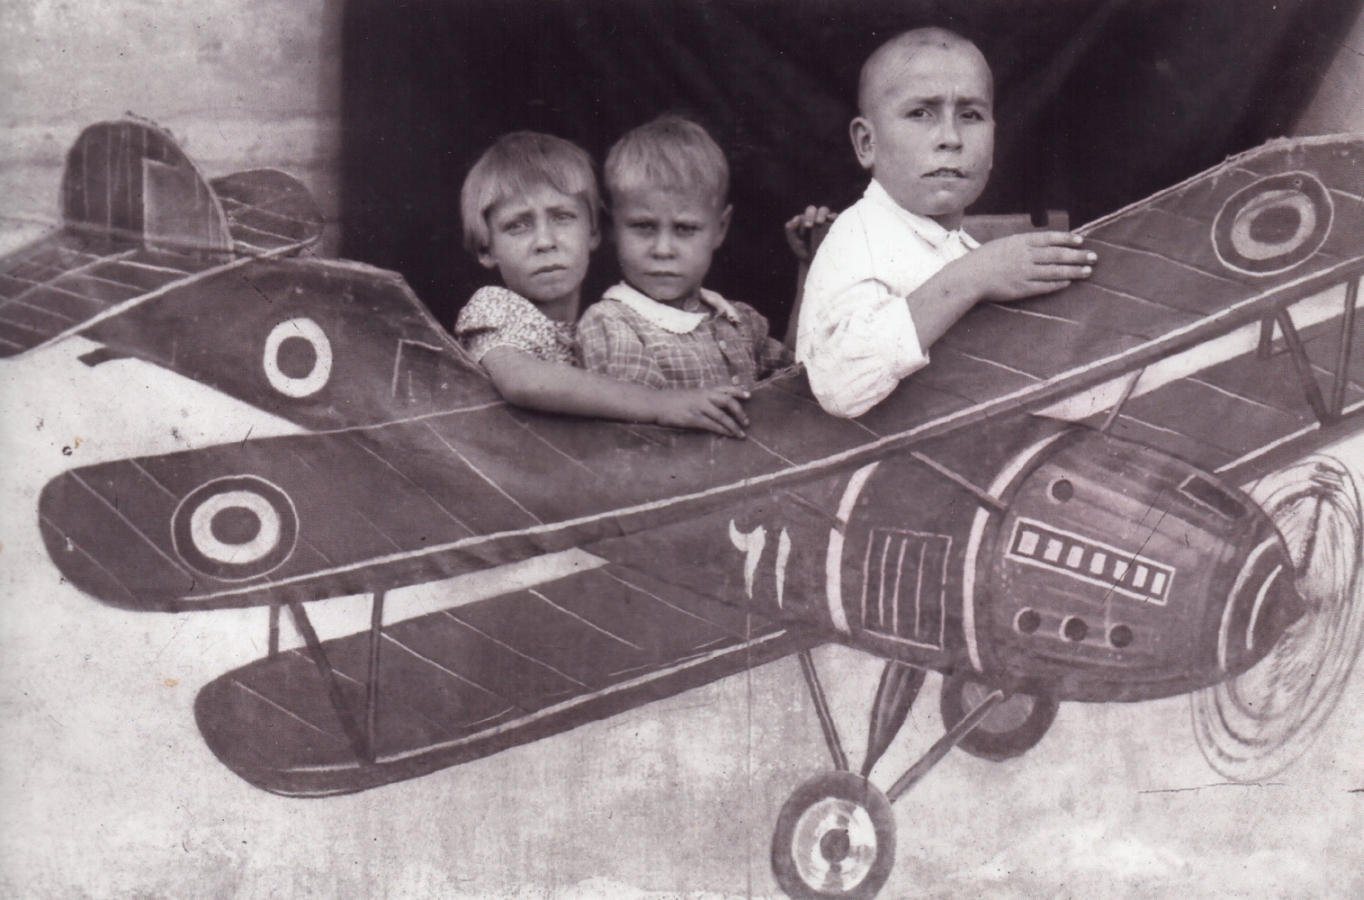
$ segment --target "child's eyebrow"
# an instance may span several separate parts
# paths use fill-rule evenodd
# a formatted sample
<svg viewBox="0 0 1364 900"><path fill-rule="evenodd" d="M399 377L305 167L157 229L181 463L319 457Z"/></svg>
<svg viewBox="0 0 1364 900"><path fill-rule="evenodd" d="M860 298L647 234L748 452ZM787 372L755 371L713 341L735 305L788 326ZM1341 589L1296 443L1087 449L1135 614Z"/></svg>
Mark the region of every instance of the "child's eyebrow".
<svg viewBox="0 0 1364 900"><path fill-rule="evenodd" d="M940 106L945 105L949 102L949 96L939 94L928 96L910 96L906 98L906 103ZM990 102L986 97L973 95L959 94L955 97L957 105L967 105L990 106Z"/></svg>

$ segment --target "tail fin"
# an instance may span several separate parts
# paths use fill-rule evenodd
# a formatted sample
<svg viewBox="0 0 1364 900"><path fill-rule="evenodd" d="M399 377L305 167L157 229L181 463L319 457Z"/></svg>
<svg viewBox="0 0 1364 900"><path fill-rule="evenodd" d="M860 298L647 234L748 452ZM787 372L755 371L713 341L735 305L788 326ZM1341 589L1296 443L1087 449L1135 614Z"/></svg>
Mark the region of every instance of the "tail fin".
<svg viewBox="0 0 1364 900"><path fill-rule="evenodd" d="M324 220L306 186L289 175L270 169L243 171L207 182L166 131L142 120L129 119L88 126L70 149L61 189L63 227L0 259L0 358L14 356L77 332L164 293L238 257L288 257L319 240ZM107 353L97 359L118 358Z"/></svg>
<svg viewBox="0 0 1364 900"><path fill-rule="evenodd" d="M70 230L112 239L139 242L154 250L278 255L315 242L322 232L323 218L306 186L291 176L273 169L242 171L207 182L167 131L137 118L95 124L85 128L69 152L61 190L63 223Z"/></svg>
<svg viewBox="0 0 1364 900"><path fill-rule="evenodd" d="M69 151L61 191L63 218L66 228L110 238L141 241L153 248L182 251L191 250L230 253L234 245L227 217L216 195L168 133L150 123L130 119L87 126Z"/></svg>

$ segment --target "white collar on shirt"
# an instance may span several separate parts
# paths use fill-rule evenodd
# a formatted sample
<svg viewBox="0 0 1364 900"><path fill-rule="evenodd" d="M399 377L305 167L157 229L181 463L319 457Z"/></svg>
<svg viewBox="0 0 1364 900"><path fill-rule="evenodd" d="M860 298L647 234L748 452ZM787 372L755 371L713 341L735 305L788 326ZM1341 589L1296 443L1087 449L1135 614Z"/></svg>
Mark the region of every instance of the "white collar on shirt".
<svg viewBox="0 0 1364 900"><path fill-rule="evenodd" d="M625 304L655 325L670 333L681 334L690 333L705 320L709 313L705 311L689 311L666 305L652 299L625 283L621 283L611 287L604 292L603 299L615 300ZM702 288L700 292L701 300L735 324L740 322L739 312L724 298L715 292Z"/></svg>
<svg viewBox="0 0 1364 900"><path fill-rule="evenodd" d="M891 208L919 236L935 249L942 249L954 242L959 244L967 250L976 249L980 243L960 229L949 231L932 219L911 212L898 204L878 181L873 178L863 196L868 199Z"/></svg>

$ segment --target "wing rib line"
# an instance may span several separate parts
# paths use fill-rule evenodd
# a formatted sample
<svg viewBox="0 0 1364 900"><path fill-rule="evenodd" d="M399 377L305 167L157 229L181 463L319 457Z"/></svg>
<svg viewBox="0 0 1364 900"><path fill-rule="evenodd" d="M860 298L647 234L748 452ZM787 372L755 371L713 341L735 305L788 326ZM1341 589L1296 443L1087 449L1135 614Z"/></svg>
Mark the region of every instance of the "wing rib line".
<svg viewBox="0 0 1364 900"><path fill-rule="evenodd" d="M528 593L538 598L555 609L581 622L596 631L620 643L644 653L642 648L630 641L599 626L580 615L554 602L537 590L528 589Z"/></svg>

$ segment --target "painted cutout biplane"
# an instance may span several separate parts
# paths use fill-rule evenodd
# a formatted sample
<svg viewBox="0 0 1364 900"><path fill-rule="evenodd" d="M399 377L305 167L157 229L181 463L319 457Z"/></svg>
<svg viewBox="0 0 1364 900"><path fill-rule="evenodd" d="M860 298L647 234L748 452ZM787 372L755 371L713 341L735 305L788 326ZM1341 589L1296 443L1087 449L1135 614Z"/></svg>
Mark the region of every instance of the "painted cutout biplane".
<svg viewBox="0 0 1364 900"><path fill-rule="evenodd" d="M66 579L103 602L138 612L269 606L269 655L207 684L195 701L199 729L219 760L253 785L291 797L353 792L430 773L659 699L790 654L798 657L835 768L796 789L777 820L771 859L779 885L793 897L873 897L895 860L891 807L955 746L990 760L1018 756L1042 739L1062 701L1134 701L1193 693L1197 739L1211 765L1231 778L1262 779L1299 754L1336 702L1364 637L1357 586L1361 501L1347 469L1310 452L1360 428L1364 383L1358 303L1364 264L1364 136L1276 141L1080 229L1103 260L1091 279L1045 298L977 308L933 347L933 362L860 420L833 419L818 408L798 370L781 374L753 392L749 440L539 414L507 406L397 275L355 263L298 256L321 228L305 189L279 172L249 172L206 183L164 132L138 121L92 125L72 148L62 190L64 229L2 261L0 353L14 357L76 334L103 345L84 362L134 357L186 376L291 422L296 433L74 469L47 483L38 520L49 554ZM809 651L834 641L887 660L871 716L866 760L850 769ZM945 736L883 793L868 777L904 722L929 669L941 672ZM305 604L371 593L369 631L322 641ZM389 590L430 581L450 585L444 608L413 612L385 601ZM286 608L306 646L281 651L278 620ZM1260 504L1239 488L1261 478Z"/></svg>

